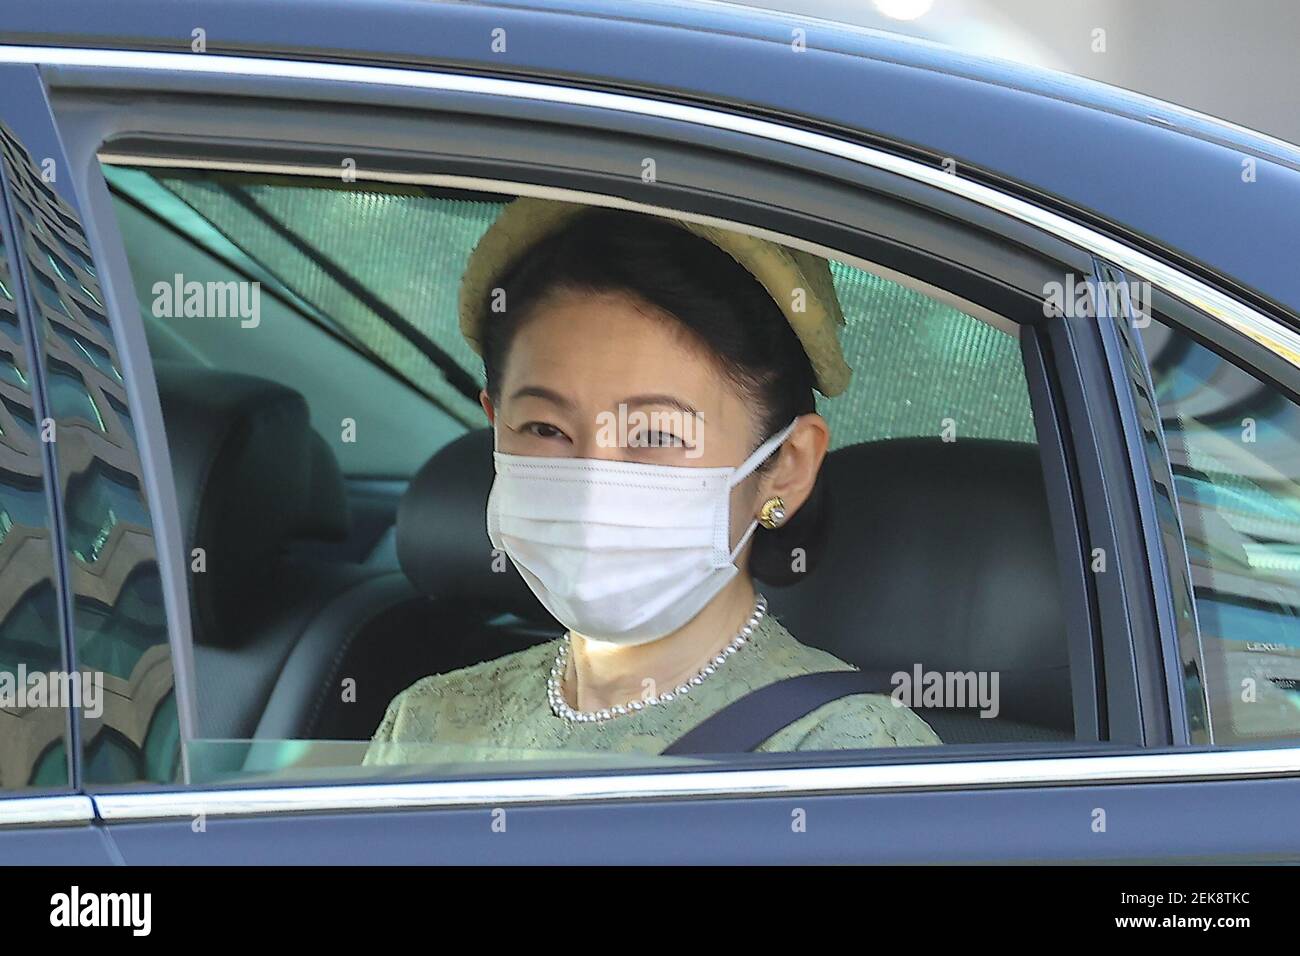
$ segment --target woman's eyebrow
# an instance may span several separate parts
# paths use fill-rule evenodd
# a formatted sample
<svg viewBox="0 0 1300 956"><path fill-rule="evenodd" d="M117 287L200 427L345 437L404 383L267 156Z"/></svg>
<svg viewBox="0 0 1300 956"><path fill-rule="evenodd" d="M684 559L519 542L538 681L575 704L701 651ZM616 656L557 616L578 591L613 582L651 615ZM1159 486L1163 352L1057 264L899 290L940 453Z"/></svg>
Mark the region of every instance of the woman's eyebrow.
<svg viewBox="0 0 1300 956"><path fill-rule="evenodd" d="M571 410L575 407L572 401L559 393L547 388L539 386L523 386L512 393L510 397L516 399L523 397L535 397L552 403L567 410Z"/></svg>
<svg viewBox="0 0 1300 956"><path fill-rule="evenodd" d="M630 396L622 400L626 406L651 405L660 405L675 408L691 416L699 416L700 414L697 409L685 402L670 395L662 394L646 394L642 395Z"/></svg>

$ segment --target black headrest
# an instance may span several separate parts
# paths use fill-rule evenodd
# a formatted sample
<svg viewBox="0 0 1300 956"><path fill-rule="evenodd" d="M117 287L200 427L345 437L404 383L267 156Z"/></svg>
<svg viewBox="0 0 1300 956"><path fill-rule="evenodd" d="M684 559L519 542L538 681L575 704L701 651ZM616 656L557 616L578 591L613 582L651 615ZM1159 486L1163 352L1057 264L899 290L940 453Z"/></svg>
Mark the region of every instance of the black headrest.
<svg viewBox="0 0 1300 956"><path fill-rule="evenodd" d="M437 451L413 478L399 506L397 525L397 552L402 569L417 588L429 596L479 602L495 610L517 614L536 622L554 622L504 555L494 555L486 527L487 500L494 477L492 429L485 428L468 432Z"/></svg>
<svg viewBox="0 0 1300 956"><path fill-rule="evenodd" d="M158 362L156 372L187 555L192 566L194 549L203 548L203 570L189 573L195 640L209 644L238 644L265 607L274 603L273 567L289 541L305 538L336 539L347 534L349 521L346 496L337 462L323 439L311 428L307 403L298 392L265 379L179 363Z"/></svg>
<svg viewBox="0 0 1300 956"><path fill-rule="evenodd" d="M812 572L795 586L767 589L773 610L797 638L866 669L947 671L998 670L1001 716L1068 728L1072 723L1068 661L1057 565L1037 446L990 440L892 439L845 447L827 456L826 470L829 534Z"/></svg>

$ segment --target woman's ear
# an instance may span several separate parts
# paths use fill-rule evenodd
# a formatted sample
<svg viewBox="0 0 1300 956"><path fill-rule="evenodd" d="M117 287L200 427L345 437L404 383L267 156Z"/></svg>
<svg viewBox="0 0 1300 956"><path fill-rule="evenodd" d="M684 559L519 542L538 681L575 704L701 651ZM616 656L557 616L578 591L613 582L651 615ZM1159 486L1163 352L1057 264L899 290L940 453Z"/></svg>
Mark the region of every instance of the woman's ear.
<svg viewBox="0 0 1300 956"><path fill-rule="evenodd" d="M797 418L793 429L779 450L776 461L759 482L758 508L772 496L778 496L783 500L787 521L806 502L811 494L829 446L830 436L829 427L824 419L816 413L808 413Z"/></svg>
<svg viewBox="0 0 1300 956"><path fill-rule="evenodd" d="M486 415L490 426L495 424L495 411L493 403L486 390L486 388L480 391L479 399L480 403Z"/></svg>

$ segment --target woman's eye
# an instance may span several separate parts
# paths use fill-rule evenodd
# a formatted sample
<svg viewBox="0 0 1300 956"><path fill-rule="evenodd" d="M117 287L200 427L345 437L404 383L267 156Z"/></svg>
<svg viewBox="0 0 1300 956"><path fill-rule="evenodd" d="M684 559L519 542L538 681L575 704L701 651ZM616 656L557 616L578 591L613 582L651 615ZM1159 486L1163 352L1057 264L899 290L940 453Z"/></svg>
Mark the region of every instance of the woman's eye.
<svg viewBox="0 0 1300 956"><path fill-rule="evenodd" d="M529 422L520 427L519 432L544 439L563 438L567 437L560 429L552 425L541 422Z"/></svg>
<svg viewBox="0 0 1300 956"><path fill-rule="evenodd" d="M685 447L686 443L677 435L667 432L647 432L639 434L631 443L633 447L650 448L666 448Z"/></svg>

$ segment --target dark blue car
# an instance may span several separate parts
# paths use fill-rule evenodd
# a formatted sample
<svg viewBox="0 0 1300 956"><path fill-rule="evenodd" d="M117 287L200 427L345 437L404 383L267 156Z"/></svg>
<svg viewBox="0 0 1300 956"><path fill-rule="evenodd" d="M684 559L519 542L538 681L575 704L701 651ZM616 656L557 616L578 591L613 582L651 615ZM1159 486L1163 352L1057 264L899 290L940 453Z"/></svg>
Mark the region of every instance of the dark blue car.
<svg viewBox="0 0 1300 956"><path fill-rule="evenodd" d="M1300 147L1133 94L958 54L924 42L718 5L542 0L505 5L326 0L46 1L0 8L0 863L501 862L535 863L1300 861ZM391 699L416 681L531 647L564 630L532 601L516 574L490 568L483 510L492 478L492 442L479 405L483 365L459 334L455 291L471 249L508 200L522 196L684 216L826 257L846 318L841 340L854 382L820 410L833 429L826 474L836 522L815 574L767 593L773 613L808 641L863 670L937 689L914 703L942 746L696 754L508 753L436 742L395 770L361 763ZM997 706L951 690L995 674Z"/></svg>

